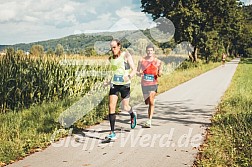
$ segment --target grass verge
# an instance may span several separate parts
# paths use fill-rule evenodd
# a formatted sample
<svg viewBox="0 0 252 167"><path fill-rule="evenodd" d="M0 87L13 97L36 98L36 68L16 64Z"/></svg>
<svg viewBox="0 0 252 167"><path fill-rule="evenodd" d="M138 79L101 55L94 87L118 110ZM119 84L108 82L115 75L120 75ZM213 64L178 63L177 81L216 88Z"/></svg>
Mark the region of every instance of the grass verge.
<svg viewBox="0 0 252 167"><path fill-rule="evenodd" d="M212 120L212 125L208 131L207 137L205 143L201 148L197 161L195 163L196 166L239 166L248 167L252 166L252 129L251 131L252 123L252 82L251 78L252 74L252 59L243 59L238 66L235 74L233 78L230 86L224 95L222 100L218 107L218 110Z"/></svg>
<svg viewBox="0 0 252 167"><path fill-rule="evenodd" d="M50 138L55 130L59 128L59 124L57 120L59 114L72 104L75 99L69 100L70 99L55 103L48 103L37 106L33 106L21 112L9 112L5 114L0 114L0 121L1 119L0 130L1 135L0 142L0 166L3 166L28 155L31 153L38 151L46 147L50 144ZM64 136L64 132L61 133L63 134L59 134L58 138Z"/></svg>

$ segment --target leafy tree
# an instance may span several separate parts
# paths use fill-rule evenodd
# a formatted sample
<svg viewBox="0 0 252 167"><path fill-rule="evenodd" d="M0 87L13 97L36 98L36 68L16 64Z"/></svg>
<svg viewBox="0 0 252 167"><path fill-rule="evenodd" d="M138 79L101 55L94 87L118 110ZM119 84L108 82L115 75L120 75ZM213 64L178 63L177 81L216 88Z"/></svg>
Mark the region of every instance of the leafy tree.
<svg viewBox="0 0 252 167"><path fill-rule="evenodd" d="M52 48L49 48L46 53L48 56L53 56L55 53Z"/></svg>
<svg viewBox="0 0 252 167"><path fill-rule="evenodd" d="M10 47L6 49L6 54L7 56L11 56L15 55L15 49L12 47Z"/></svg>
<svg viewBox="0 0 252 167"><path fill-rule="evenodd" d="M146 46L148 45L148 41L145 39L140 39L142 38L138 39L136 44L137 46L137 53L140 55L145 55L146 51Z"/></svg>
<svg viewBox="0 0 252 167"><path fill-rule="evenodd" d="M37 56L41 56L40 57L44 55L44 47L41 45L32 45L31 50L30 48L30 53L33 55Z"/></svg>
<svg viewBox="0 0 252 167"><path fill-rule="evenodd" d="M235 0L224 0L219 2L222 2L216 5L218 7L221 12L220 14L215 16L216 20L220 20L215 24L217 25L215 28L219 33L220 40L224 43L223 44L225 51L229 56L229 54L236 55L237 53L237 42L239 39L241 34L244 27L244 20L241 3L239 3Z"/></svg>
<svg viewBox="0 0 252 167"><path fill-rule="evenodd" d="M243 6L244 15L245 19L245 23L244 30L243 28L241 35L240 33L240 38L237 42L238 51L239 55L242 55L248 57L252 57L252 5L247 5L249 6Z"/></svg>
<svg viewBox="0 0 252 167"><path fill-rule="evenodd" d="M61 44L57 44L55 51L55 54L58 56L62 56L64 53L64 48Z"/></svg>
<svg viewBox="0 0 252 167"><path fill-rule="evenodd" d="M25 54L25 52L23 50L19 49L16 51L16 54L19 56L24 56Z"/></svg>
<svg viewBox="0 0 252 167"><path fill-rule="evenodd" d="M85 50L81 49L79 52L80 57L81 56L84 56L85 52Z"/></svg>
<svg viewBox="0 0 252 167"><path fill-rule="evenodd" d="M200 26L203 19L203 16L199 9L197 2L197 0L191 0L193 1L185 0L180 0L176 1L170 0L141 0L142 4L143 12L147 12L147 13L151 14L154 20L160 17L165 17L171 20L176 28L175 32L174 37L176 43L179 43L183 41L187 41L191 43L194 47L193 61L197 61L197 53L198 49L197 45L198 45L201 34L200 31Z"/></svg>
<svg viewBox="0 0 252 167"><path fill-rule="evenodd" d="M175 42L179 43L183 41L187 41L191 43L194 47L192 61L197 61L197 54L199 50L206 56L212 54L214 45L220 42L225 44L227 49L232 45L239 36L238 34L241 32L242 26L242 15L240 3L235 0L208 0L204 1L196 0L188 1L190 0L180 0L176 1L168 0L141 0L142 4L143 12L151 14L154 20L160 17L165 17L171 20L176 28L174 38Z"/></svg>
<svg viewBox="0 0 252 167"><path fill-rule="evenodd" d="M91 57L89 56L94 56L98 55L94 48L90 47L89 47L85 49L85 56Z"/></svg>

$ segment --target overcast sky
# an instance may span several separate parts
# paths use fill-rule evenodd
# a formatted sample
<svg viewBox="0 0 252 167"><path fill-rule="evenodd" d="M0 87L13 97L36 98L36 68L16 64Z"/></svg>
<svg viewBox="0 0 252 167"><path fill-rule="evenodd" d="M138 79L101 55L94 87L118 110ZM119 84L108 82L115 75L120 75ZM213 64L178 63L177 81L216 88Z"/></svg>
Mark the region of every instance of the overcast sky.
<svg viewBox="0 0 252 167"><path fill-rule="evenodd" d="M141 12L141 0L22 0L24 1L16 0L0 0L0 45L14 44L19 43L26 43L39 41L62 37L74 34L92 32L104 30L108 31L128 29L142 29L149 28L153 23L151 17ZM247 4L252 4L252 0L242 0Z"/></svg>

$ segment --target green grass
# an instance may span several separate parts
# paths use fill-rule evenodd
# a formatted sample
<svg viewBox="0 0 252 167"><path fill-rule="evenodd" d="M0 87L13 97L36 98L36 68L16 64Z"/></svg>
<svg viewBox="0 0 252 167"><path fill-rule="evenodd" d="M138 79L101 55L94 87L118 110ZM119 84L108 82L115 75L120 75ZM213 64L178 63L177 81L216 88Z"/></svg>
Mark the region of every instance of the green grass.
<svg viewBox="0 0 252 167"><path fill-rule="evenodd" d="M252 82L251 78L252 74L252 59L246 59L241 61L234 76L231 84L227 91L226 91L220 104L219 103L218 111L215 115L212 120L212 125L209 129L206 142L199 155L198 159L196 163L197 166L241 166L248 167L252 166L252 100Z"/></svg>
<svg viewBox="0 0 252 167"><path fill-rule="evenodd" d="M25 156L39 148L43 148L49 145L51 136L59 127L59 123L58 123L57 119L62 111L68 107L73 103L74 99L70 100L64 100L60 102L54 103L45 103L41 105L32 107L21 112L9 112L5 114L0 114L0 121L1 119L0 130L1 135L0 142L0 166L5 163L7 164L15 160Z"/></svg>
<svg viewBox="0 0 252 167"><path fill-rule="evenodd" d="M188 64L188 62L183 62L185 63L181 65L181 67L168 75L164 75L160 78L159 79L159 83L158 92L161 93L174 87L191 79L220 65L220 63L216 63L210 62L207 64L203 63L200 59L199 62L198 62L192 66L186 66L185 68L184 64Z"/></svg>
<svg viewBox="0 0 252 167"><path fill-rule="evenodd" d="M51 135L61 127L58 121L59 115L63 112L76 101L79 100L76 98L74 99L66 99L62 101L56 101L52 103L44 103L40 105L35 105L29 108L19 112L14 112L10 111L4 114L0 114L0 121L1 119L0 130L1 135L0 142L0 166L6 164L23 157L35 151L39 148L47 147L50 143ZM159 79L159 94L186 81L211 69L221 64L219 63L213 63L205 64L200 62L189 68L184 67L175 71L171 73L167 73ZM81 119L74 124L75 127L80 128L84 128L90 125L93 125L97 123L102 122L104 118L107 114L108 104L108 99L109 98L105 97L101 104L92 111L87 114ZM139 82L140 78L135 77L133 81L135 86L135 90L132 96L132 104L137 103L143 100L141 89L137 89L140 85ZM57 137L60 137L67 135L63 133Z"/></svg>

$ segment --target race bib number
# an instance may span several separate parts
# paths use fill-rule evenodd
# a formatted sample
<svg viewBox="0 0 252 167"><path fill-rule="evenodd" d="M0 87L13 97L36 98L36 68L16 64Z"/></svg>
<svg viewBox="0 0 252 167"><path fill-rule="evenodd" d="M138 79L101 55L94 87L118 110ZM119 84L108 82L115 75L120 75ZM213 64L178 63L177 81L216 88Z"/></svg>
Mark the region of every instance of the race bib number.
<svg viewBox="0 0 252 167"><path fill-rule="evenodd" d="M114 75L113 80L115 82L124 82L123 75Z"/></svg>
<svg viewBox="0 0 252 167"><path fill-rule="evenodd" d="M154 75L148 74L144 74L144 80L147 81L154 81Z"/></svg>

